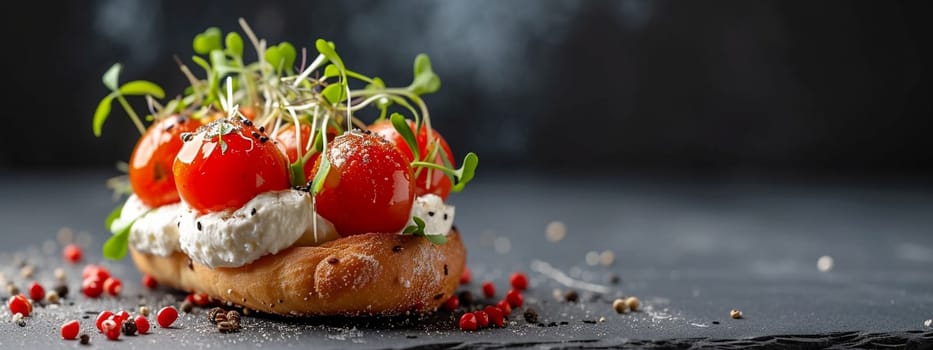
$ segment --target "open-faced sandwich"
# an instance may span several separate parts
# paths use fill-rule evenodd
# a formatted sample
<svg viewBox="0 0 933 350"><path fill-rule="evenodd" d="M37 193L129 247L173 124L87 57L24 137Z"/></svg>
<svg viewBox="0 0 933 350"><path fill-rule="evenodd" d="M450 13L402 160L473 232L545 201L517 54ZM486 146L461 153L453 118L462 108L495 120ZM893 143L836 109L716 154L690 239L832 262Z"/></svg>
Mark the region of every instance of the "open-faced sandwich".
<svg viewBox="0 0 933 350"><path fill-rule="evenodd" d="M455 211L446 201L451 192L460 192L471 179L479 159L470 152L458 163L444 138L432 126L422 95L435 92L441 84L426 55L415 57L413 82L405 87L388 87L379 79L346 68L332 43L318 38L313 48L319 54L311 56L286 42L274 45L256 37L244 21L239 20L245 35L258 57L254 62L245 61L243 36L211 28L195 36L193 61L207 76L199 79L190 68L179 60L180 70L191 83L184 93L167 101L159 85L141 80L118 84L119 64L107 71L102 80L111 91L99 105L92 124L98 136L114 102L119 102L141 133L127 165L126 201L107 218L106 226L115 234L103 246L104 257L121 260L128 251L139 270L164 285L196 293L205 293L216 300L279 315L383 315L433 311L453 294L465 265L466 251L453 224ZM129 96L145 96L151 113L141 119L127 102Z"/></svg>

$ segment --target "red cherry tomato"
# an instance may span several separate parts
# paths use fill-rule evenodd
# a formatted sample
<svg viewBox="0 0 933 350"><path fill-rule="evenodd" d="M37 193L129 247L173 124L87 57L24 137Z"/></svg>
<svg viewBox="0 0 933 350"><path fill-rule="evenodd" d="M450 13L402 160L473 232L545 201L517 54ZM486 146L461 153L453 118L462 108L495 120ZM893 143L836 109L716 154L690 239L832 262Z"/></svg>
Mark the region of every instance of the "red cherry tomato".
<svg viewBox="0 0 933 350"><path fill-rule="evenodd" d="M450 179L441 171L433 170L429 172L427 168L421 168L415 182L415 194L419 196L431 193L436 194L446 201L452 185ZM368 129L373 132L396 144L401 152L410 162L413 157L413 153L408 145L388 119L372 124ZM456 164L451 149L441 134L432 128L433 138L442 146L432 161L436 164L444 166L441 152L447 157L448 162L452 165ZM429 147L427 131L427 127L423 125L415 136L421 158L426 157L433 147L434 143ZM407 119L410 129L415 130L415 123ZM431 173L430 182L427 173Z"/></svg>
<svg viewBox="0 0 933 350"><path fill-rule="evenodd" d="M270 191L287 189L290 185L286 158L269 139L264 130L253 126L252 122L237 118L219 120L207 125L185 142L178 154L173 167L175 180L179 194L190 207L202 213L219 211L239 208L260 193Z"/></svg>
<svg viewBox="0 0 933 350"><path fill-rule="evenodd" d="M145 205L152 207L178 202L179 198L172 172L172 167L176 155L183 145L181 134L185 132L193 132L200 126L199 122L191 118L176 116L170 116L151 125L146 132L138 141L132 153L129 164L129 178L133 191Z"/></svg>
<svg viewBox="0 0 933 350"><path fill-rule="evenodd" d="M338 233L344 236L373 232L386 233L395 233L403 230L408 221L414 198L414 190L411 167L396 146L382 138L372 134L353 132L335 138L327 147L327 158L331 166L322 188L316 197L316 209L319 214L333 223ZM320 167L321 159L317 160L313 173Z"/></svg>

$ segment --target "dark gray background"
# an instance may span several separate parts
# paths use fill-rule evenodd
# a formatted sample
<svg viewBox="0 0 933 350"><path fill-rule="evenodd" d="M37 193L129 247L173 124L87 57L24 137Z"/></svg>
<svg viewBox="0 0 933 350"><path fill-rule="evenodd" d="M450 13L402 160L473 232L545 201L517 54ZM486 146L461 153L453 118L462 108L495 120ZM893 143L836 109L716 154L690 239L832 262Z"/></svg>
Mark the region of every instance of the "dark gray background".
<svg viewBox="0 0 933 350"><path fill-rule="evenodd" d="M114 62L125 63L124 79L150 79L163 85L171 96L183 90L185 80L172 59L174 54L189 62L192 36L211 25L238 31L237 17L245 17L259 34L273 42L288 40L302 48L320 37L333 40L350 67L382 77L390 84L408 84L413 56L420 52L431 54L443 88L428 99L436 124L460 156L471 150L482 156L484 168L587 172L600 171L647 171L672 174L727 176L734 174L805 176L858 176L865 174L929 175L933 167L933 138L929 137L933 80L928 2L827 1L823 2L737 1L695 2L637 1L271 1L89 0L56 3L21 2L27 9L8 19L8 57L13 60L6 71L9 117L19 129L0 139L0 167L44 168L106 166L127 159L138 135L121 111L115 111L100 140L91 136L90 119L97 102L106 93L99 76Z"/></svg>

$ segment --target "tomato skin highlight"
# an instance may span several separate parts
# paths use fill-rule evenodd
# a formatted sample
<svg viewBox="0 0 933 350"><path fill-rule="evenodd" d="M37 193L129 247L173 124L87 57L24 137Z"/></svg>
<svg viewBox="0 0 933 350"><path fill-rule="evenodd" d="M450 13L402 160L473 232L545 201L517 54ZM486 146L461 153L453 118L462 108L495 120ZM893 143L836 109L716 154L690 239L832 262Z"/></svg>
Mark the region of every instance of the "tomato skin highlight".
<svg viewBox="0 0 933 350"><path fill-rule="evenodd" d="M236 118L218 120L206 126L184 143L175 160L173 171L180 197L191 207L201 214L239 208L260 193L290 188L287 160L266 134L250 122Z"/></svg>
<svg viewBox="0 0 933 350"><path fill-rule="evenodd" d="M415 181L415 193L417 197L427 194L436 194L446 201L451 189L452 183L445 173L437 170L430 171L426 168L422 168ZM414 156L411 149L389 120L382 120L369 126L368 129L396 145L410 163ZM432 134L441 147L439 151L434 157L433 162L438 165L445 166L441 153L445 155L450 165L456 164L451 149L442 135L432 128ZM421 157L425 158L431 150L428 146L427 126L423 125L415 134L415 137ZM410 128L415 131L416 126L413 120L406 120ZM429 183L428 172L431 176Z"/></svg>
<svg viewBox="0 0 933 350"><path fill-rule="evenodd" d="M133 191L143 203L150 207L157 207L167 204L175 203L180 200L172 170L173 163L176 156L183 144L181 134L187 132L194 132L200 126L200 122L192 118L173 115L159 121L150 126L142 137L138 140L130 158L129 167L129 179Z"/></svg>
<svg viewBox="0 0 933 350"><path fill-rule="evenodd" d="M335 138L327 147L327 158L331 166L321 190L315 197L315 210L333 224L340 235L345 236L374 232L379 233L396 233L402 230L408 222L414 199L414 184L412 180L412 170L407 161L395 145L376 135L353 132ZM323 158L319 158L314 167L311 178L315 175Z"/></svg>

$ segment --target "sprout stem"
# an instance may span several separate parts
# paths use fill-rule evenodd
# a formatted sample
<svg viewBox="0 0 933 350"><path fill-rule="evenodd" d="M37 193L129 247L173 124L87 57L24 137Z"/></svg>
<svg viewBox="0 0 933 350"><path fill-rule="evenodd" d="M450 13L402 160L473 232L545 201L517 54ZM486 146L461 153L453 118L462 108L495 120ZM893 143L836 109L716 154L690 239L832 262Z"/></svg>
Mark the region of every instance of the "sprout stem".
<svg viewBox="0 0 933 350"><path fill-rule="evenodd" d="M117 98L120 103L136 126L141 135L146 133L146 129L141 120L135 112L131 107L128 102L122 94L117 94Z"/></svg>

